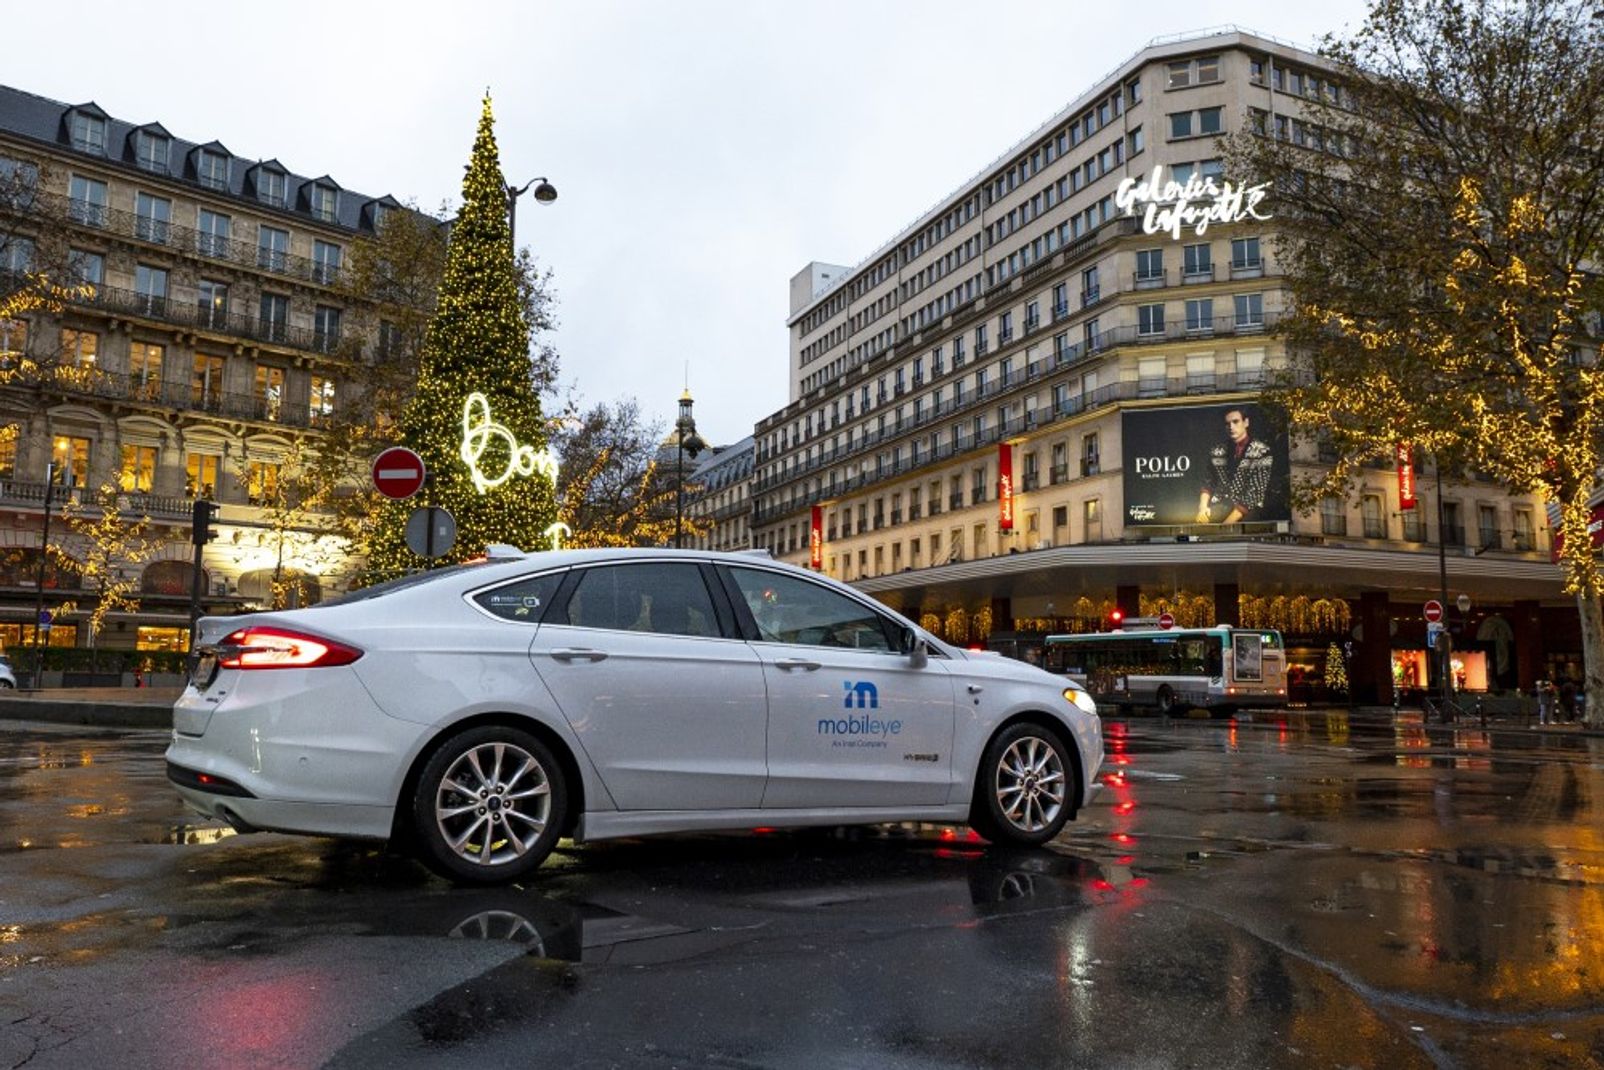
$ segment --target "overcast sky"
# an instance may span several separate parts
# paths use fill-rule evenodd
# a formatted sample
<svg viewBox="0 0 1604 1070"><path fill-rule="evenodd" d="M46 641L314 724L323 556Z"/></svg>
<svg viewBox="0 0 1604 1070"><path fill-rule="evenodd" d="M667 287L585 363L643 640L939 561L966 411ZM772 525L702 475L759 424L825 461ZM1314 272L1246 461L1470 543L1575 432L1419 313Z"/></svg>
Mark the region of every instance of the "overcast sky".
<svg viewBox="0 0 1604 1070"><path fill-rule="evenodd" d="M1096 4L1080 0L812 0L808 3L755 0L538 0L517 4L301 2L127 4L82 0L67 10L48 4L12 5L6 14L3 83L69 103L94 100L119 119L161 122L176 136L201 143L216 138L239 157L276 158L302 175L330 174L346 189L435 205L458 197L483 90L493 92L503 163L510 181L548 175L561 195L549 208L521 201L517 235L554 274L563 380L591 402L633 394L648 414L669 421L688 367L699 429L711 442L733 442L786 401L788 279L811 259L854 265L1153 38L1230 23L1302 44L1362 19L1361 0L1292 5L1254 0Z"/></svg>

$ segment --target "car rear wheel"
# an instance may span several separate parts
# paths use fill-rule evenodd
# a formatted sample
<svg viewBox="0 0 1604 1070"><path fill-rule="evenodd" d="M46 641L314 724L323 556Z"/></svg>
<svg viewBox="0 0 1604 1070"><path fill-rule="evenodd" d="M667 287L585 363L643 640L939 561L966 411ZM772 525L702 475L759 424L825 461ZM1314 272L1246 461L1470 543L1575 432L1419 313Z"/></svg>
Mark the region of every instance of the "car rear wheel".
<svg viewBox="0 0 1604 1070"><path fill-rule="evenodd" d="M555 845L566 820L568 803L563 771L548 748L532 734L509 726L482 726L451 737L425 764L412 803L414 832L424 861L443 876L466 883L487 884L516 880L536 870Z"/></svg>
<svg viewBox="0 0 1604 1070"><path fill-rule="evenodd" d="M1073 766L1064 744L1057 734L1037 724L1019 723L1002 730L988 745L980 769L971 810L971 825L986 838L994 842L1035 847L1054 838L1072 813L1078 790Z"/></svg>

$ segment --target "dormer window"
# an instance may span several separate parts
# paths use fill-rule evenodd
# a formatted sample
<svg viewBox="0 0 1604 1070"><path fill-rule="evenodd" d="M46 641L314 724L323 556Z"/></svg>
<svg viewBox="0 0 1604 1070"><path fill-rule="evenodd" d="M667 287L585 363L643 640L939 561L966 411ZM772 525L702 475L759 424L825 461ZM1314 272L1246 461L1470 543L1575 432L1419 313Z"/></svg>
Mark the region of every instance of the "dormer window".
<svg viewBox="0 0 1604 1070"><path fill-rule="evenodd" d="M208 151L200 151L196 161L196 177L200 184L210 189L223 190L228 189L229 165L228 157L220 153Z"/></svg>
<svg viewBox="0 0 1604 1070"><path fill-rule="evenodd" d="M260 170L258 174L257 184L259 199L262 203L282 208L286 204L287 190L287 177L284 173L270 170Z"/></svg>
<svg viewBox="0 0 1604 1070"><path fill-rule="evenodd" d="M169 168L169 139L149 130L138 130L135 135L136 165L144 170L163 172Z"/></svg>
<svg viewBox="0 0 1604 1070"><path fill-rule="evenodd" d="M73 147L80 151L90 152L103 155L105 150L106 122L101 118L81 111L74 113L71 123L71 139Z"/></svg>
<svg viewBox="0 0 1604 1070"><path fill-rule="evenodd" d="M319 185L314 185L311 190L310 208L314 218L327 222L334 222L336 218L337 194L336 190L327 186Z"/></svg>

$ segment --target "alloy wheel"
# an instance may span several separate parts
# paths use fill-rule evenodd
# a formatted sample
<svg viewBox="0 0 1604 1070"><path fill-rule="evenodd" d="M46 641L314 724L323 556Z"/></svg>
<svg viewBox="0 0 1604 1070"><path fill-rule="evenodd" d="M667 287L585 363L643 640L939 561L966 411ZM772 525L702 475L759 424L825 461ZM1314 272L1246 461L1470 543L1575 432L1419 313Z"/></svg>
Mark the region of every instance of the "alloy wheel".
<svg viewBox="0 0 1604 1070"><path fill-rule="evenodd" d="M1022 736L1009 746L996 766L995 787L1000 814L1015 828L1028 833L1040 832L1054 823L1064 805L1066 779L1062 760L1056 747L1038 736Z"/></svg>
<svg viewBox="0 0 1604 1070"><path fill-rule="evenodd" d="M525 856L545 831L551 812L551 789L548 773L536 757L518 745L504 742L486 742L467 749L449 767L439 783L435 801L435 820L446 847L462 860L484 866L503 864Z"/></svg>

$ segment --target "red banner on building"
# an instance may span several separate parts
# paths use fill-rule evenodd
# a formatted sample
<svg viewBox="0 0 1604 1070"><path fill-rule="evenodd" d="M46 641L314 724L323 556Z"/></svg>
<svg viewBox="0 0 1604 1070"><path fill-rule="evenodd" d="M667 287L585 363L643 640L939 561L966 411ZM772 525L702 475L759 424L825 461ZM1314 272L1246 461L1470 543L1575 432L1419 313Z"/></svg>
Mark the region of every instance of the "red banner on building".
<svg viewBox="0 0 1604 1070"><path fill-rule="evenodd" d="M1588 531L1593 549L1597 552L1604 547L1604 502L1594 506L1589 517ZM1551 526L1551 558L1556 564L1562 555L1564 543L1563 534L1559 527L1560 519L1558 507L1551 503L1547 506L1548 516Z"/></svg>
<svg viewBox="0 0 1604 1070"><path fill-rule="evenodd" d="M810 555L810 566L816 570L822 569L823 559L823 511L821 506L814 505L811 510L809 539Z"/></svg>
<svg viewBox="0 0 1604 1070"><path fill-rule="evenodd" d="M1012 462L1013 448L1011 444L1005 442L999 444L998 472L999 528L1004 531L1012 531L1014 516L1014 487L1012 473Z"/></svg>
<svg viewBox="0 0 1604 1070"><path fill-rule="evenodd" d="M1408 510L1416 507L1417 500L1412 452L1412 447L1406 443L1397 443L1395 451L1399 488L1399 509Z"/></svg>

